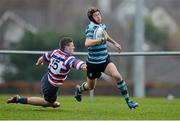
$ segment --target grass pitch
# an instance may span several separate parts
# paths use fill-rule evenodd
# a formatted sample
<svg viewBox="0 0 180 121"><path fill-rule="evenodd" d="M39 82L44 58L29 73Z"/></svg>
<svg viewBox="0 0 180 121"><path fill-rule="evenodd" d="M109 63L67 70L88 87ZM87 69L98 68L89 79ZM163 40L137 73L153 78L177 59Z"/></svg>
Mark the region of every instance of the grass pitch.
<svg viewBox="0 0 180 121"><path fill-rule="evenodd" d="M58 97L58 99L61 103L61 107L55 109L50 107L46 108L36 106L17 104L6 104L6 100L9 98L9 95L1 95L0 98L0 120L176 120L180 120L180 99L168 100L165 98L153 98L133 99L136 101L141 105L138 108L130 110L127 106L123 98L122 97L108 96L95 96L93 102L89 102L89 97L85 96L83 97L83 101L80 103L76 102L73 96L62 96Z"/></svg>

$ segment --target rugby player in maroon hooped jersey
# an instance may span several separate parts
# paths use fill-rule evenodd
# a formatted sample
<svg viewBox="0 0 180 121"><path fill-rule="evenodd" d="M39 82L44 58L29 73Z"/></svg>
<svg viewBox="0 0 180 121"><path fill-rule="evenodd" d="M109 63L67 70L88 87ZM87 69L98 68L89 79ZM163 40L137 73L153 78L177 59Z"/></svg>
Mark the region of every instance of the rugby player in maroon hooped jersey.
<svg viewBox="0 0 180 121"><path fill-rule="evenodd" d="M60 40L59 45L60 49L55 49L55 50L44 53L38 60L36 64L37 66L42 65L46 62L50 63L49 64L47 73L45 74L44 75L41 80L41 92L43 95L43 97L23 97L19 95L17 95L10 97L7 101L8 104L12 103L21 104L27 104L39 106L48 107L53 107L55 108L60 106L60 102L57 101L57 93L60 86L63 85L63 84L67 77L69 72L72 67L75 69L80 70L86 70L86 66L85 62L78 59L73 56L72 55L73 52L75 48L74 46L73 39L68 37L65 37Z"/></svg>

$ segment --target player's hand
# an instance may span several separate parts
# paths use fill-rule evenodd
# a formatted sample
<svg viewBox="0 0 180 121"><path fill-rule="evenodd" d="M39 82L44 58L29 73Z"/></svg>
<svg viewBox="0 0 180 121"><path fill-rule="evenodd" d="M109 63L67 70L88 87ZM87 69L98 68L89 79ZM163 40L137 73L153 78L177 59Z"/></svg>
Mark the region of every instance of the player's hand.
<svg viewBox="0 0 180 121"><path fill-rule="evenodd" d="M108 35L106 31L103 32L104 36L104 40L105 42L108 38Z"/></svg>
<svg viewBox="0 0 180 121"><path fill-rule="evenodd" d="M41 56L36 63L36 66L43 65L44 65L44 61L43 56Z"/></svg>
<svg viewBox="0 0 180 121"><path fill-rule="evenodd" d="M87 71L87 66L88 65L84 64L81 66L81 70L86 71Z"/></svg>
<svg viewBox="0 0 180 121"><path fill-rule="evenodd" d="M118 50L120 53L122 50L122 48L120 44L116 43L115 42L115 46Z"/></svg>
<svg viewBox="0 0 180 121"><path fill-rule="evenodd" d="M105 43L107 40L107 36L103 36L105 37L100 38L100 44Z"/></svg>
<svg viewBox="0 0 180 121"><path fill-rule="evenodd" d="M99 44L102 44L106 42L108 38L107 33L104 31L99 39L99 41L100 39Z"/></svg>

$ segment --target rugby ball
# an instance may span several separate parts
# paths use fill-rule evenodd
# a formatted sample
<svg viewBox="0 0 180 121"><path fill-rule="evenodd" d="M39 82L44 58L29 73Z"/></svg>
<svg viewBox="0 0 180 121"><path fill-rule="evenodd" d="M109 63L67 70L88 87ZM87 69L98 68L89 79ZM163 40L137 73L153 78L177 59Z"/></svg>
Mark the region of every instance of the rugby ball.
<svg viewBox="0 0 180 121"><path fill-rule="evenodd" d="M94 37L95 39L100 38L106 37L105 36L105 32L103 28L102 27L98 27L95 31L94 34L95 36Z"/></svg>

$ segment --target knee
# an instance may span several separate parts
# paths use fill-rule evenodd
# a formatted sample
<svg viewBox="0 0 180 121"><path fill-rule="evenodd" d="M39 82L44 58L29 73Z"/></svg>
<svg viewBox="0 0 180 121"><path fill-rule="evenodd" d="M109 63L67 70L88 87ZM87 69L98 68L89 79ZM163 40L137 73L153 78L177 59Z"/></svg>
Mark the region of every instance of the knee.
<svg viewBox="0 0 180 121"><path fill-rule="evenodd" d="M44 99L48 102L50 103L54 103L56 101L57 97L58 96L54 96L44 95Z"/></svg>

